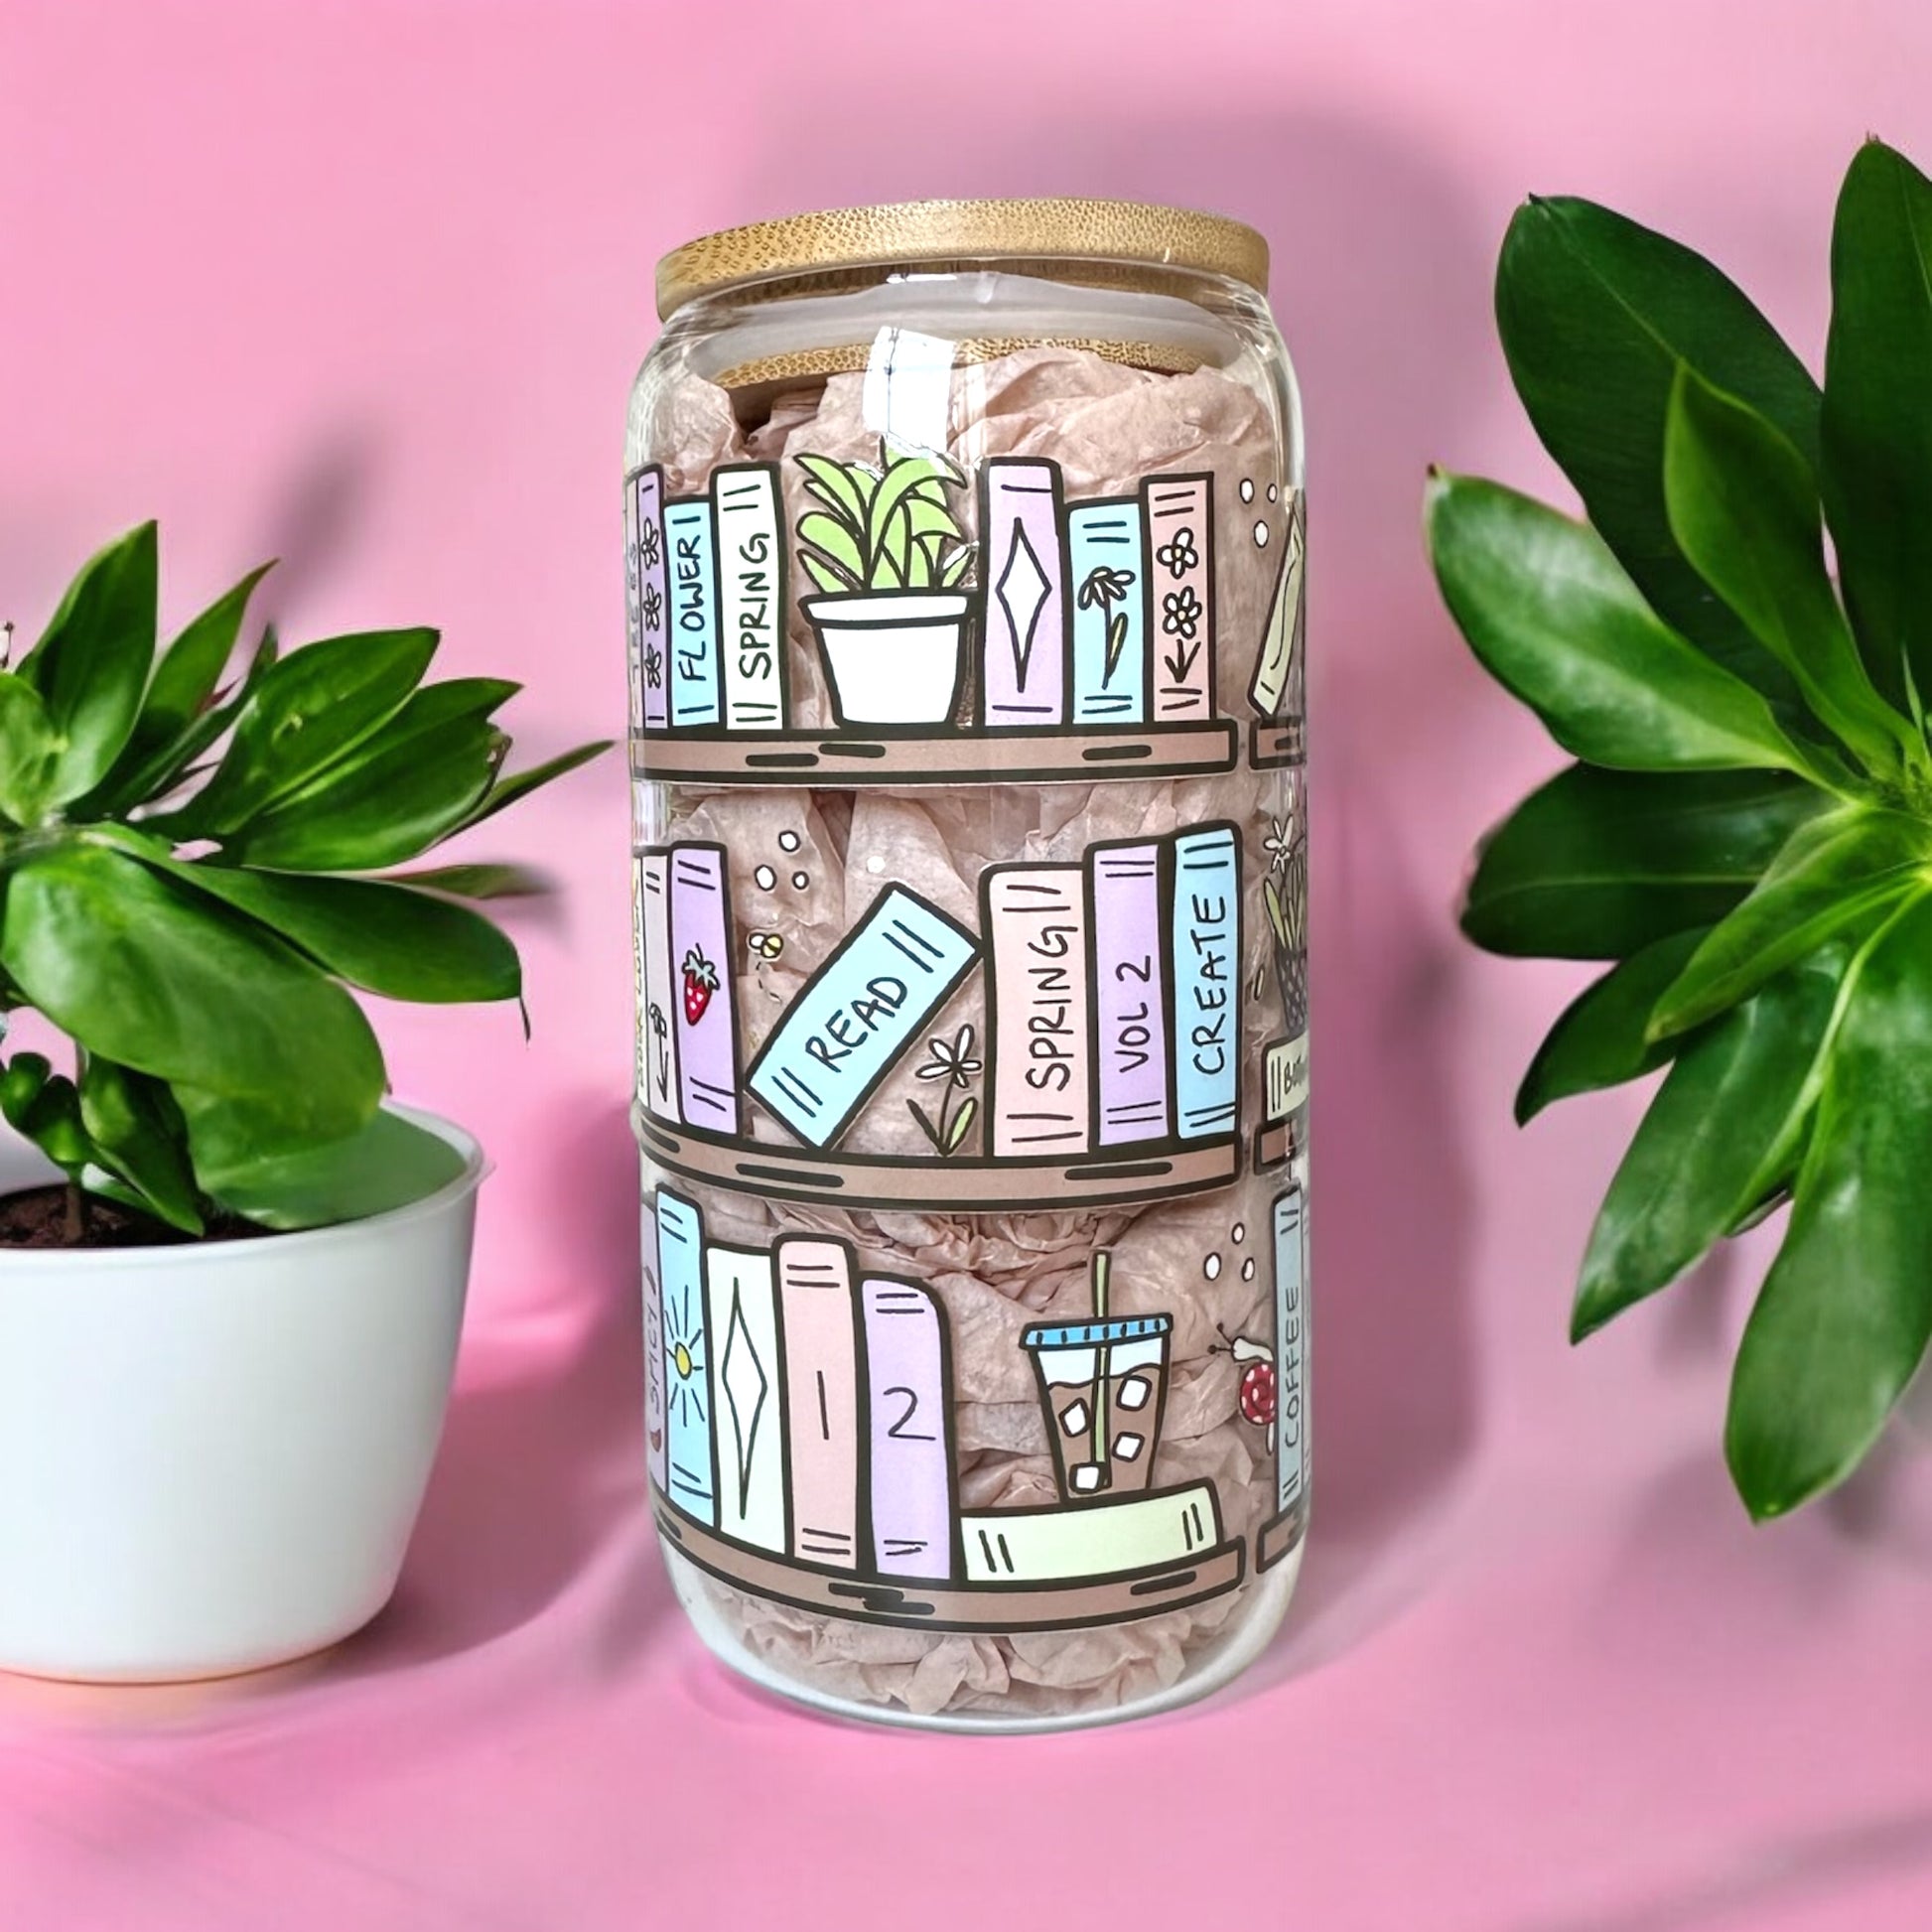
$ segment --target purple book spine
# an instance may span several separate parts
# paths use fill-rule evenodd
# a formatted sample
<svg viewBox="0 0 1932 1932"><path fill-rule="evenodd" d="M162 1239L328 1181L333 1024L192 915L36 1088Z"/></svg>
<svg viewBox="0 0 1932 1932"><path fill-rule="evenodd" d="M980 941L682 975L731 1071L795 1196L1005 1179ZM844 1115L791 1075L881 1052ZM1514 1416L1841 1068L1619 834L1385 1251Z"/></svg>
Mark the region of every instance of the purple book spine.
<svg viewBox="0 0 1932 1932"><path fill-rule="evenodd" d="M734 1006L734 961L730 942L726 859L723 846L687 843L670 847L669 961L681 1112L685 1124L724 1134L737 1135L740 1124Z"/></svg>
<svg viewBox="0 0 1932 1932"><path fill-rule="evenodd" d="M1096 1138L1102 1147L1168 1138L1172 1130L1169 1066L1169 998L1163 952L1161 846L1150 843L1096 845L1089 851L1091 971L1097 1033L1094 1058Z"/></svg>
<svg viewBox="0 0 1932 1932"><path fill-rule="evenodd" d="M983 466L981 513L984 633L980 719L987 728L1046 727L1065 722L1069 635L1060 474L1054 464L1025 459L992 459Z"/></svg>
<svg viewBox="0 0 1932 1932"><path fill-rule="evenodd" d="M641 471L634 480L638 564L639 608L638 639L642 679L641 714L645 730L662 730L668 726L669 656L669 603L662 471L654 467Z"/></svg>
<svg viewBox="0 0 1932 1932"><path fill-rule="evenodd" d="M869 1419L871 1505L874 1568L883 1575L943 1579L955 1574L954 1529L956 1518L949 1423L950 1397L943 1315L927 1290L898 1280L875 1278L862 1283Z"/></svg>

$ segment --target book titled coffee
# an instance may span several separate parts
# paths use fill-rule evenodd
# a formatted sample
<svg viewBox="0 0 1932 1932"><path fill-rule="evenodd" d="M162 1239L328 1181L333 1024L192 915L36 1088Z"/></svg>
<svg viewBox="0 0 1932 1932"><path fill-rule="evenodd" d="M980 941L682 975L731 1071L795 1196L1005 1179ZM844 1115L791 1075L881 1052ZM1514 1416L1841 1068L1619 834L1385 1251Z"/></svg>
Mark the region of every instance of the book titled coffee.
<svg viewBox="0 0 1932 1932"><path fill-rule="evenodd" d="M1273 1217L1277 1394L1277 1509L1288 1509L1302 1496L1308 1481L1309 1419L1305 1371L1307 1351L1307 1279L1308 1242L1306 1202L1301 1187L1292 1187L1275 1202Z"/></svg>
<svg viewBox="0 0 1932 1932"><path fill-rule="evenodd" d="M1083 869L1076 864L990 867L982 876L983 916L991 962L987 985L988 1035L991 1043L992 1151L997 1156L1037 1156L1085 1151L1090 1137L1090 1033Z"/></svg>

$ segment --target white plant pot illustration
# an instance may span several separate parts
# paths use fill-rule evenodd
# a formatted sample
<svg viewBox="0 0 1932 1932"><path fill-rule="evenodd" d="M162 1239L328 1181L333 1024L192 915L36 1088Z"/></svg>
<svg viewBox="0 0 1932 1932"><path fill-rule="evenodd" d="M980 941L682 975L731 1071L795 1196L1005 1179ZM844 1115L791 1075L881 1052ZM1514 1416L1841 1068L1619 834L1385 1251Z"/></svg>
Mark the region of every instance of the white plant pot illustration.
<svg viewBox="0 0 1932 1932"><path fill-rule="evenodd" d="M828 671L835 717L840 724L945 724L951 720L957 702L964 655L964 625L971 599L963 592L889 592L807 598L802 607L817 633Z"/></svg>

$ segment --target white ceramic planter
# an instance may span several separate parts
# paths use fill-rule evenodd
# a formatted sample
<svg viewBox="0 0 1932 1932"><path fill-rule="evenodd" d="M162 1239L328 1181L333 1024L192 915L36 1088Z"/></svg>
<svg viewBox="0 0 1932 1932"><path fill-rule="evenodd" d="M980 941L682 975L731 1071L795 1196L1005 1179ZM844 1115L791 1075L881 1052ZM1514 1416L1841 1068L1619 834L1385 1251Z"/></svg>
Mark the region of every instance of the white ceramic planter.
<svg viewBox="0 0 1932 1932"><path fill-rule="evenodd" d="M943 724L951 719L957 700L962 665L964 619L971 600L961 592L899 592L807 598L801 606L817 632L828 669L836 717L841 724Z"/></svg>
<svg viewBox="0 0 1932 1932"><path fill-rule="evenodd" d="M465 1173L436 1194L402 1209L337 1228L212 1244L101 1251L0 1253L0 1669L87 1681L172 1681L225 1675L275 1664L325 1647L362 1626L390 1597L426 1485L449 1396L464 1307L483 1153L467 1135L432 1116L409 1114L466 1156ZM0 1192L47 1178L38 1155L14 1142L0 1149Z"/></svg>

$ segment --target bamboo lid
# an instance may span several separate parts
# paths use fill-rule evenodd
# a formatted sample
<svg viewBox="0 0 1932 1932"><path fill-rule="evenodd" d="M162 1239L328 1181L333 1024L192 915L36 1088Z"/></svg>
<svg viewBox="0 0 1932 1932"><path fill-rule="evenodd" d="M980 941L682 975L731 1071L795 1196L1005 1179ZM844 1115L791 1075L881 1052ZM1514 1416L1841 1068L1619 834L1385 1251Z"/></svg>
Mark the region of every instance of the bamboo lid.
<svg viewBox="0 0 1932 1932"><path fill-rule="evenodd" d="M984 259L1068 260L1178 269L1229 277L1265 294L1269 267L1268 243L1254 229L1230 217L1153 205L1107 200L1038 199L931 201L807 213L726 229L687 243L662 258L655 276L660 319L700 296L773 276Z"/></svg>

